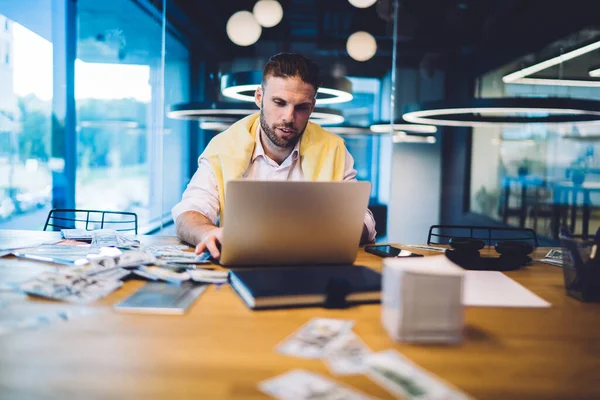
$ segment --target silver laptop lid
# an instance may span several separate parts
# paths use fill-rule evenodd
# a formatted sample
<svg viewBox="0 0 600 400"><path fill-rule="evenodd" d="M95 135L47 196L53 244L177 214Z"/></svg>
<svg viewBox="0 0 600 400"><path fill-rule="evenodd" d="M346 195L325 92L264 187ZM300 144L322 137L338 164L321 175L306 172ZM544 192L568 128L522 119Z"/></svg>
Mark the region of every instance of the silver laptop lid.
<svg viewBox="0 0 600 400"><path fill-rule="evenodd" d="M357 182L263 181L239 180L227 182L224 216L223 242L220 262L224 265L299 265L322 264L351 264L355 260L368 204L371 186L369 182Z"/></svg>

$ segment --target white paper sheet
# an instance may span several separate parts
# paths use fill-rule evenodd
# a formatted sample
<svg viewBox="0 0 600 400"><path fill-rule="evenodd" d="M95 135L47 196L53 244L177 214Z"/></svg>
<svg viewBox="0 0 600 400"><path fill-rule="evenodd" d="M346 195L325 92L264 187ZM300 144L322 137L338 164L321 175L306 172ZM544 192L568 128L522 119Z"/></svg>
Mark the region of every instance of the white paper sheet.
<svg viewBox="0 0 600 400"><path fill-rule="evenodd" d="M552 305L501 272L495 271L467 271L464 277L463 304L467 306L508 307L537 307L544 308Z"/></svg>

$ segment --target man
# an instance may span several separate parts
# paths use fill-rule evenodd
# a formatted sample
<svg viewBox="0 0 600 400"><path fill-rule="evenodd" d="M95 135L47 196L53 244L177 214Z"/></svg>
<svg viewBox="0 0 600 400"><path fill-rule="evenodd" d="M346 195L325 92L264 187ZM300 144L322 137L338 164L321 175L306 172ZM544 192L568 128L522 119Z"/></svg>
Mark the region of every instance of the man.
<svg viewBox="0 0 600 400"><path fill-rule="evenodd" d="M278 180L320 180L347 181L356 180L356 171L353 167L353 159L347 150L342 139L308 120L315 106L315 99L320 79L317 65L299 54L281 53L270 58L263 71L262 82L255 92L255 101L261 112L242 119L212 139L199 159L198 168L183 194L182 201L175 206L172 211L178 237L186 242L196 245L196 254L207 251L215 258L220 258L219 247L222 241L222 227L217 227L217 218L223 214L226 181L233 179ZM361 243L373 242L375 238L375 223L372 215L368 209L365 216Z"/></svg>

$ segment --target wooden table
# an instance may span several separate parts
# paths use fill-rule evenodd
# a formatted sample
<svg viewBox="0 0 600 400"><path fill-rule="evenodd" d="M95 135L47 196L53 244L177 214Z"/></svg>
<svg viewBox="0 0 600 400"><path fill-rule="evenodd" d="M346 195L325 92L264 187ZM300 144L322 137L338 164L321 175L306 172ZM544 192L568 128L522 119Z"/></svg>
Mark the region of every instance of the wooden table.
<svg viewBox="0 0 600 400"><path fill-rule="evenodd" d="M305 309L252 312L248 309L229 286L211 287L202 295L185 316L156 316L115 313L110 307L139 288L143 282L129 281L124 287L87 308L93 314L49 325L41 329L0 336L0 398L95 399L199 398L204 399L258 399L267 398L256 389L259 382L295 368L302 368L331 377L323 361L299 359L278 354L274 349L277 344L314 316L356 320L354 331L375 351L395 348L421 366L476 398L485 399L600 399L600 305L582 303L565 295L560 268L539 263L508 275L551 303L552 309L466 308L465 342L457 346L400 344L391 340L380 324L380 305L367 305L345 310ZM0 282L25 280L47 270L54 270L54 265L2 257L0 261ZM45 301L5 292L0 294L5 306L22 310L23 315L79 308L65 303ZM389 393L364 376L333 378L378 398L392 398ZM56 234L43 232L0 231L0 249L9 237L47 240L56 239ZM356 263L380 269L382 260L360 249ZM148 236L140 238L144 244L173 244L179 242L174 238ZM535 258L540 258L546 251L539 248Z"/></svg>

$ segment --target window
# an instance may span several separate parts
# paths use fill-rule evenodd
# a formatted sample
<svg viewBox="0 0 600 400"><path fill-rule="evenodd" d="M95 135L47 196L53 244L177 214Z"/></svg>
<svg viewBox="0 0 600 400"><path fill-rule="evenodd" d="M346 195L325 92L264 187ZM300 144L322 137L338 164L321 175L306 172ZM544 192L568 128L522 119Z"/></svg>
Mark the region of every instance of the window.
<svg viewBox="0 0 600 400"><path fill-rule="evenodd" d="M59 108L72 99L64 99L65 85L52 86L58 80L64 81L64 62L54 64L52 36L67 13L54 13L52 8L37 10L36 19L28 18L27 6L9 8L10 28L8 35L3 33L4 20L0 18L1 47L6 48L6 53L0 52L0 197L0 229L41 229L51 207L62 202L80 208L129 211L137 212L142 233L161 221L179 199L187 183L189 122L165 119L165 109L172 104L189 101L189 50L170 29L166 35L166 53L162 52L162 14L151 9L152 5L129 0L109 0L100 6L93 0L77 1L76 30L61 32L60 38L77 33L74 84L76 120L72 131L66 133L60 120L53 124L53 96L61 92ZM54 155L55 143L71 136L77 137L68 152L59 147ZM57 52L65 52L64 43L57 43ZM31 26L19 25L20 20L31 22ZM4 62L12 64L12 68L6 68Z"/></svg>
<svg viewBox="0 0 600 400"><path fill-rule="evenodd" d="M379 119L379 110L372 105L380 103L380 89L381 85L379 79L375 78L367 78L349 77L352 84L353 99L350 103L332 104L333 108L341 109L345 119L344 124L351 125L362 126L368 128L373 123ZM379 165L378 161L380 141L378 135L367 134L362 135L353 135L343 136L347 148L354 159L354 167L357 171L357 179L370 181L372 185L371 198L371 203L376 203L378 200Z"/></svg>
<svg viewBox="0 0 600 400"><path fill-rule="evenodd" d="M52 170L50 159L52 92L52 70L53 66L52 43L42 36L43 28L38 25L24 26L14 21L12 32L6 35L0 60L0 73L2 77L0 88L0 227L7 229L41 228L51 204L52 180ZM14 68L6 68L5 64L11 63L11 49L20 52ZM9 21L2 16L3 27L8 27Z"/></svg>
<svg viewBox="0 0 600 400"><path fill-rule="evenodd" d="M532 124L515 127L474 128L472 138L470 202L471 211L482 214L509 225L534 229L538 234L551 239L557 239L558 227L564 225L573 230L576 235L582 235L586 229L592 236L600 224L600 191L594 189L600 186L600 138L596 125L566 125L560 126ZM589 43L589 38L582 42L576 34L542 49L534 56L523 58L480 77L478 94L482 97L565 97L600 100L600 86L593 87L512 83L503 84L502 77L532 63L529 60L546 60ZM560 79L563 75L573 80L594 81L587 73L598 63L598 56L592 52L539 72L527 78ZM600 40L599 32L594 41Z"/></svg>
<svg viewBox="0 0 600 400"><path fill-rule="evenodd" d="M138 214L142 233L148 227L159 222L164 215L170 216L170 208L180 199L187 173L188 123L164 118L165 105L188 101L189 85L189 51L176 39L167 32L164 80L164 100L161 95L162 78L161 61L162 23L144 11L135 2L127 0L113 0L107 3L101 14L96 12L97 2L93 0L80 0L78 4L78 33L75 92L77 113L77 138L76 206L80 208L130 211ZM128 15L127 23L119 26L114 25L121 15ZM168 171L169 179L163 177Z"/></svg>

